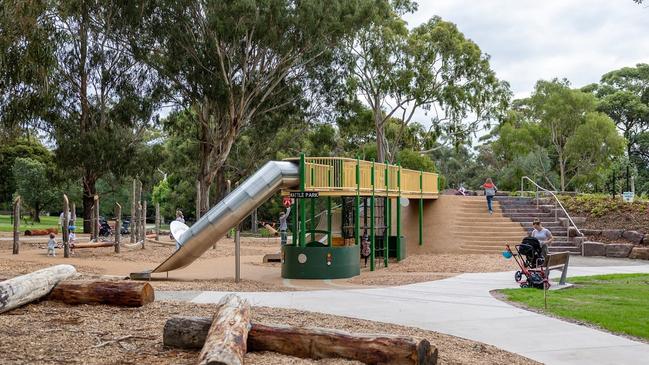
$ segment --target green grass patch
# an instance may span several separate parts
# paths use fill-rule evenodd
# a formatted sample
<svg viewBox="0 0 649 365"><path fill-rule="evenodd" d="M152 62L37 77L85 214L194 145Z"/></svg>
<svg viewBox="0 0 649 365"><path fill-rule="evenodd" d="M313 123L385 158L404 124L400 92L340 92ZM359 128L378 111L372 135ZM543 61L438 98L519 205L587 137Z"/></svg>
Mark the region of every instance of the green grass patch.
<svg viewBox="0 0 649 365"><path fill-rule="evenodd" d="M577 320L594 324L610 331L638 337L649 340L649 274L616 274L570 278L569 282L576 285L571 288L548 292L548 305L547 312L558 316ZM511 301L521 303L529 307L540 309L544 309L543 291L536 289L505 289L500 291Z"/></svg>
<svg viewBox="0 0 649 365"><path fill-rule="evenodd" d="M21 221L20 228L20 232L30 229L40 229L53 228L58 227L58 221L59 217L51 216L40 216L41 223L35 223L28 219ZM10 215L0 215L0 232L9 232L13 231L13 225L12 220Z"/></svg>

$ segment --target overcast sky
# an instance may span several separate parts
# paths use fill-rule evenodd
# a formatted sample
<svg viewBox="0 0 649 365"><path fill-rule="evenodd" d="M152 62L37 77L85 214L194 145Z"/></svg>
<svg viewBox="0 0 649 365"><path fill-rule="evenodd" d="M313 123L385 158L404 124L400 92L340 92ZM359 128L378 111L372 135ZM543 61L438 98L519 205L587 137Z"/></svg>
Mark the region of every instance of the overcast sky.
<svg viewBox="0 0 649 365"><path fill-rule="evenodd" d="M645 5L637 5L631 0L546 0L542 1L518 0L419 0L419 11L405 16L411 28L437 15L458 25L459 30L479 45L483 52L491 55L491 64L499 78L509 82L516 98L528 96L538 79L568 78L575 88L598 81L603 74L615 69L640 63L649 63L649 8Z"/></svg>

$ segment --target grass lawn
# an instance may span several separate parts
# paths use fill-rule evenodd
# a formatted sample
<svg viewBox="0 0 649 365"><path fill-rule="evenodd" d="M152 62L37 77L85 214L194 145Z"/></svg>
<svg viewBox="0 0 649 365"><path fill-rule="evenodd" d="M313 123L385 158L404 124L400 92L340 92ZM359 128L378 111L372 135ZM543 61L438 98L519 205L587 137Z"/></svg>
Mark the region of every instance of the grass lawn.
<svg viewBox="0 0 649 365"><path fill-rule="evenodd" d="M20 229L21 233L28 229L41 229L58 227L58 216L40 216L41 222L39 223L32 223L30 220L26 221L21 221ZM0 232L9 232L13 231L13 225L12 220L10 215L0 215Z"/></svg>
<svg viewBox="0 0 649 365"><path fill-rule="evenodd" d="M649 340L649 274L617 274L569 278L569 282L575 284L575 287L561 290L548 292L548 312L558 316L577 320L594 324L609 331L627 334ZM543 309L543 291L536 289L506 289L500 291L511 301L521 303L531 308Z"/></svg>

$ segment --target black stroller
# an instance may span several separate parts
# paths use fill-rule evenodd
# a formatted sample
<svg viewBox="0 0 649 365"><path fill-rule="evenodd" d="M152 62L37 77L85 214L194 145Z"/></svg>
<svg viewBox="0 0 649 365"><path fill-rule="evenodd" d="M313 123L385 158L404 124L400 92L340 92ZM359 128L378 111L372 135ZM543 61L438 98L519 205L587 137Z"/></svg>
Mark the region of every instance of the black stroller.
<svg viewBox="0 0 649 365"><path fill-rule="evenodd" d="M520 244L515 246L515 253L511 250L509 245L506 245L506 249L503 255L507 258L513 257L519 266L520 270L515 273L515 281L523 288L528 287L539 288L543 289L545 285L549 286L548 275L543 266L548 252L547 245L541 243L537 238L531 237L525 237Z"/></svg>

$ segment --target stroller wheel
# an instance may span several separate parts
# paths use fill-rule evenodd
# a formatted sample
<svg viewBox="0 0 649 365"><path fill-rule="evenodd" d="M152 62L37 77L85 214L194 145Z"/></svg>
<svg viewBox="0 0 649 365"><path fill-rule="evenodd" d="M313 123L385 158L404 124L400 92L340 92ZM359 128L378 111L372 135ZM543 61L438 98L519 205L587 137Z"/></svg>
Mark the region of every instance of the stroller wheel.
<svg viewBox="0 0 649 365"><path fill-rule="evenodd" d="M520 282L522 279L522 275L523 275L521 271L516 271L515 276L515 281Z"/></svg>
<svg viewBox="0 0 649 365"><path fill-rule="evenodd" d="M520 286L520 288L528 288L530 287L528 283L526 281L525 283L521 283Z"/></svg>

